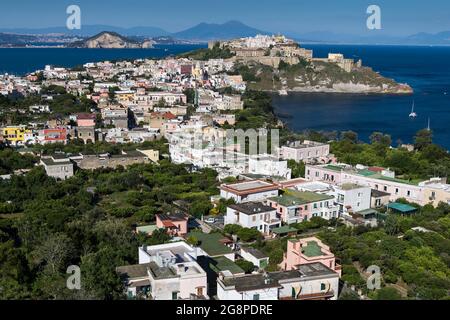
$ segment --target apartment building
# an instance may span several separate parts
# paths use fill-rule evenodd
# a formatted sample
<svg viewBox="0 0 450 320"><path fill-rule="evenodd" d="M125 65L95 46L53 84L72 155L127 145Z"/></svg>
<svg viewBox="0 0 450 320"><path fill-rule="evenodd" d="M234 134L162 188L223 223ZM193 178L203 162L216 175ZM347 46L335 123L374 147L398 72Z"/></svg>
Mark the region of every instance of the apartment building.
<svg viewBox="0 0 450 320"><path fill-rule="evenodd" d="M263 204L259 202L245 202L247 203L236 204L228 206L224 222L225 225L230 224L237 224L247 228L253 228L266 235L270 234L272 229L281 226L281 220L277 217L277 213L275 208Z"/></svg>
<svg viewBox="0 0 450 320"><path fill-rule="evenodd" d="M373 167L358 165L354 167L346 164L336 164L332 165L307 165L305 169L305 176L307 180L314 181L322 181L334 184L351 183L369 187L373 189L391 194L389 200L393 202L400 198L404 198L408 201L422 205L430 204L437 206L441 200L449 204L450 198L450 185L445 182L446 180L442 178L433 178L427 181L404 180L396 177L395 172L385 168Z"/></svg>
<svg viewBox="0 0 450 320"><path fill-rule="evenodd" d="M134 297L140 292L144 292L147 298L154 300L174 300L207 299L207 277L206 273L197 262L197 250L184 242L176 242L166 244L151 246L143 246L138 249L139 261L139 265L118 267L116 270L123 280L126 287L126 292L130 298Z"/></svg>
<svg viewBox="0 0 450 320"><path fill-rule="evenodd" d="M306 191L300 191L286 190L286 192L280 196L267 198L266 204L276 209L278 214L283 222L287 224L298 223L309 220L313 217L320 217L327 220L339 217L338 207L334 203L334 196Z"/></svg>
<svg viewBox="0 0 450 320"><path fill-rule="evenodd" d="M329 268L320 263L310 263L297 266L297 268L289 271L270 272L262 274L238 275L229 275L221 274L217 280L217 296L219 300L337 300L339 284L339 275Z"/></svg>
<svg viewBox="0 0 450 320"><path fill-rule="evenodd" d="M330 154L330 145L326 143L322 143L313 141L306 140L302 142L298 141L289 143L279 149L279 154L282 159L289 160L293 160L297 162L303 161L304 162L318 161L319 162L326 162Z"/></svg>
<svg viewBox="0 0 450 320"><path fill-rule="evenodd" d="M281 177L285 179L291 179L291 169L288 168L287 161L280 160L279 158L274 156L265 154L250 156L248 162L248 173L261 175L268 176L272 176Z"/></svg>
<svg viewBox="0 0 450 320"><path fill-rule="evenodd" d="M41 158L40 163L44 168L48 176L61 180L66 180L74 175L74 165L72 161L64 154L55 154L51 156L45 156Z"/></svg>
<svg viewBox="0 0 450 320"><path fill-rule="evenodd" d="M335 201L339 208L339 213L342 214L356 213L357 212L369 209L371 206L371 197L372 189L369 187L351 183L344 183L334 187L334 191L332 193L335 197Z"/></svg>
<svg viewBox="0 0 450 320"><path fill-rule="evenodd" d="M341 276L341 266L336 263L334 254L329 250L331 249L316 237L308 237L310 238L296 239L289 239L287 243L287 250L284 254L283 260L279 266L284 270L291 270L296 269L297 266L312 263L320 263L334 271Z"/></svg>
<svg viewBox="0 0 450 320"><path fill-rule="evenodd" d="M271 197L278 196L278 186L273 183L261 180L252 180L231 184L223 184L219 187L220 189L220 197L227 199L234 199L236 203L239 203L255 201L262 201L266 199Z"/></svg>

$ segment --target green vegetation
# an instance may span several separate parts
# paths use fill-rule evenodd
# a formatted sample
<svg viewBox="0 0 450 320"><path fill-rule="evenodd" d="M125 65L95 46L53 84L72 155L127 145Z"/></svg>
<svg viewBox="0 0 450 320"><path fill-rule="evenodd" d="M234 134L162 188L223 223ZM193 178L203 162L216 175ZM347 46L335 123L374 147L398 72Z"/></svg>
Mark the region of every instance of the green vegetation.
<svg viewBox="0 0 450 320"><path fill-rule="evenodd" d="M211 59L228 59L234 56L234 54L233 54L228 47L222 48L217 42L213 47L212 49L204 48L206 49L200 49L179 55L179 57L184 58L191 58L195 60L200 60L205 61Z"/></svg>
<svg viewBox="0 0 450 320"><path fill-rule="evenodd" d="M30 169L38 162L37 158L29 154L25 154L23 155L9 148L4 148L0 147L0 175L10 174L14 172L14 170L23 169Z"/></svg>
<svg viewBox="0 0 450 320"><path fill-rule="evenodd" d="M252 272L254 272L253 271L255 267L252 262L247 261L243 259L240 259L235 262L240 268L244 270L244 272L248 274Z"/></svg>
<svg viewBox="0 0 450 320"><path fill-rule="evenodd" d="M154 213L165 213L172 208L171 204L183 194L188 202L199 201L209 201L209 196L218 192L215 172L209 170L196 173L189 173L185 166L173 164L163 159L159 164L135 165L128 168L108 169L100 169L92 171L79 171L73 178L57 183L53 178L49 178L41 167L35 168L28 173L21 176L14 176L9 180L0 180L0 206L3 211L0 220L0 279L0 299L113 299L122 297L122 285L115 272L115 266L137 263L137 246L144 244L158 244L171 240L164 230L155 230L150 238L140 234L136 235L131 232L134 225L154 221ZM82 290L76 292L66 289L66 267L71 264L80 266L82 271ZM196 194L190 198L189 193Z"/></svg>
<svg viewBox="0 0 450 320"><path fill-rule="evenodd" d="M371 143L367 144L358 142L357 134L353 132L344 132L341 136L340 140L331 143L331 152L337 156L340 162L342 162L354 165L359 164L387 167L396 172L397 176L404 180L414 182L415 179L423 179L435 176L450 176L450 155L441 147L432 143L432 132L427 130L421 130L416 134L415 141L415 151L410 151L401 147L393 149L390 148L391 142L391 136L376 132L371 135Z"/></svg>

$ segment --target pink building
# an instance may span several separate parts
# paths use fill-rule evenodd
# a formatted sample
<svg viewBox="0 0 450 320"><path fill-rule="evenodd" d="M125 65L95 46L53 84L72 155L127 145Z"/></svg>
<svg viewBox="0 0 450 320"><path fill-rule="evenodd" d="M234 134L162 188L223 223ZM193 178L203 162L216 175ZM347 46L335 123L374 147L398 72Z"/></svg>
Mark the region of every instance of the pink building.
<svg viewBox="0 0 450 320"><path fill-rule="evenodd" d="M188 216L182 213L174 213L172 214L160 214L156 215L156 225L159 229L163 228L167 230L168 233L174 236L182 236L188 233Z"/></svg>
<svg viewBox="0 0 450 320"><path fill-rule="evenodd" d="M266 198L266 204L276 209L279 216L283 222L287 224L298 223L309 220L313 217L320 217L327 220L338 217L338 209L334 204L334 197L329 195L310 192L308 191L298 191L288 190L285 194L275 197Z"/></svg>
<svg viewBox="0 0 450 320"><path fill-rule="evenodd" d="M39 140L41 144L56 143L66 143L67 139L67 132L66 128L52 128L50 129L44 129L40 131L39 132Z"/></svg>
<svg viewBox="0 0 450 320"><path fill-rule="evenodd" d="M77 114L77 126L80 127L95 127L95 122L96 116L95 114L83 113L81 114Z"/></svg>
<svg viewBox="0 0 450 320"><path fill-rule="evenodd" d="M297 270L299 265L301 265L318 262L333 270L341 276L341 266L335 262L335 256L330 250L330 248L324 244L318 239L314 237L299 239L292 239L287 242L287 251L284 255L284 258L280 266L284 270Z"/></svg>

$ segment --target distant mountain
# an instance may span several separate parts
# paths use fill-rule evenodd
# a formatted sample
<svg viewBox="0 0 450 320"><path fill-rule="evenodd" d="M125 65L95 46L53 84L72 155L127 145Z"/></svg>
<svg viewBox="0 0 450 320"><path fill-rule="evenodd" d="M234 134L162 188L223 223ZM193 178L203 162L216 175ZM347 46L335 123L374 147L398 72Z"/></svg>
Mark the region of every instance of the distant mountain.
<svg viewBox="0 0 450 320"><path fill-rule="evenodd" d="M70 44L69 47L82 48L103 48L110 49L127 48L125 49L134 48L151 48L154 43L152 40L148 40L141 42L137 41L133 39L127 38L117 33L113 32L108 32L104 31L96 35L85 40L75 42Z"/></svg>
<svg viewBox="0 0 450 320"><path fill-rule="evenodd" d="M185 30L173 33L167 31L161 28L150 26L146 26L126 28L104 25L83 25L81 30L69 30L65 27L55 27L34 29L20 28L8 29L0 28L0 33L16 34L9 37L11 41L19 44L33 41L33 39L24 37L26 35L64 35L64 37L90 37L98 34L106 30L117 33L125 37L150 38L161 38L163 43L174 43L178 40L189 41L202 41L237 38L242 37L254 36L258 34L274 34L271 32L256 29L238 21L233 20L222 24L208 23L201 23ZM386 44L409 45L450 45L450 31L439 32L435 34L427 33L419 33L408 36L403 36L387 35L384 31L378 32L368 31L364 34L352 34L338 33L327 31L317 31L304 33L296 31L282 32L292 38L302 43L337 43L360 44ZM11 43L7 40L3 40L0 44L6 45ZM7 39L6 36L1 36L0 39ZM172 41L163 40L166 37Z"/></svg>
<svg viewBox="0 0 450 320"><path fill-rule="evenodd" d="M36 41L36 37L35 36L27 35L20 35L4 33L0 33L0 45L22 44L24 44L29 42Z"/></svg>
<svg viewBox="0 0 450 320"><path fill-rule="evenodd" d="M450 31L447 31L434 34L426 33L420 33L409 36L396 36L385 34L376 33L374 34L368 32L362 35L348 34L343 34L324 31L315 31L317 32L301 33L290 32L286 34L289 36L300 42L333 43L364 44L412 45L450 45Z"/></svg>
<svg viewBox="0 0 450 320"><path fill-rule="evenodd" d="M258 34L272 34L272 33L259 30L246 25L238 21L230 21L223 24L217 24L201 23L191 28L178 32L172 34L173 37L178 39L201 40L205 41L209 40L224 39L228 39L244 37L254 36Z"/></svg>
<svg viewBox="0 0 450 320"><path fill-rule="evenodd" d="M406 38L406 41L410 43L431 44L450 45L450 31L443 31L445 32L440 32L435 34L425 33L418 33L410 36Z"/></svg>
<svg viewBox="0 0 450 320"><path fill-rule="evenodd" d="M33 29L25 28L4 29L0 29L0 32L4 32L20 34L63 34L75 36L75 35L85 37L93 36L97 34L106 30L118 33L125 36L144 36L148 37L165 36L170 34L170 33L160 28L151 26L145 27L138 27L126 28L104 25L83 25L80 30L70 30L65 27L54 27Z"/></svg>

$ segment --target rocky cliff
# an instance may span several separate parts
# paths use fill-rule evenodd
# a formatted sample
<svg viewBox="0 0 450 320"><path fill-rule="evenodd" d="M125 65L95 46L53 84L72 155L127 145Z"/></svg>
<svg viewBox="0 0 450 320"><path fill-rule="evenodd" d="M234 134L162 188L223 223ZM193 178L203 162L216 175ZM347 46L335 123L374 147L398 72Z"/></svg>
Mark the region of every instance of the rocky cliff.
<svg viewBox="0 0 450 320"><path fill-rule="evenodd" d="M277 68L253 62L248 62L243 66L237 67L237 71L240 73L244 72L243 76L249 80L248 85L250 89L269 91L274 91L283 90L297 92L317 92L340 93L369 93L392 94L410 94L414 92L408 84L399 84L395 80L384 77L371 69L367 67L354 68L351 72L346 72L334 63L322 62L301 61L300 63L293 65L283 64Z"/></svg>
<svg viewBox="0 0 450 320"><path fill-rule="evenodd" d="M92 37L82 41L75 42L69 45L69 47L82 48L96 48L119 49L146 48L152 48L154 43L153 40L138 41L128 38L122 36L116 33L112 32L103 32Z"/></svg>

